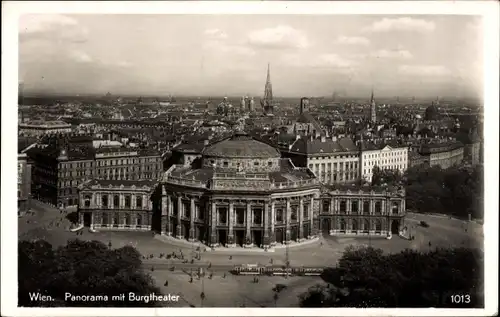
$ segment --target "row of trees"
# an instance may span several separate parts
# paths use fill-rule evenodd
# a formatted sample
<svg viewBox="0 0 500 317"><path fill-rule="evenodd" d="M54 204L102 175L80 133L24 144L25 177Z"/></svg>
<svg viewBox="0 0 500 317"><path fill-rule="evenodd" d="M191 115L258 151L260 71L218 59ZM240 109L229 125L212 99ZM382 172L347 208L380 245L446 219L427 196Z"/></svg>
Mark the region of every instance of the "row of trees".
<svg viewBox="0 0 500 317"><path fill-rule="evenodd" d="M479 166L473 167L453 167L446 169L436 166L431 167L427 166L415 166L408 169L403 176L398 170L383 170L377 167L373 169L372 185L404 185L406 189L406 208L418 212L423 212L440 213L454 216L460 218L467 219L469 214L476 219L483 219L483 167Z"/></svg>
<svg viewBox="0 0 500 317"><path fill-rule="evenodd" d="M83 241L77 239L68 241L67 245L54 249L51 244L43 240L33 241L20 241L18 245L18 293L19 307L57 307L66 306L81 307L85 306L98 307L110 306L115 307L156 306L155 302L134 301L130 302L127 295L123 301L111 301L113 295L133 293L148 296L152 293L161 295L160 289L155 286L152 277L141 270L142 261L140 253L133 247L127 246L117 249L112 249L98 241ZM108 295L109 301L65 301L65 293L70 293L74 295ZM50 301L34 300L29 295L39 294L52 297Z"/></svg>
<svg viewBox="0 0 500 317"><path fill-rule="evenodd" d="M426 307L455 308L479 308L484 307L483 278L482 274L483 260L483 253L479 250L463 248L449 249L436 249L423 254L409 249L396 254L384 255L382 250L369 247L348 247L340 261L337 267L326 269L322 277L327 284L314 286L306 293L300 296L301 307L403 307L422 308ZM452 300L451 295L463 296Z"/></svg>
<svg viewBox="0 0 500 317"><path fill-rule="evenodd" d="M442 169L438 166L433 167L417 166L408 169L403 178L406 190L406 207L417 212L427 212L447 214L460 218L467 219L469 214L476 219L483 219L484 212L483 195L483 166L477 166L472 168L458 167L453 167L446 169Z"/></svg>

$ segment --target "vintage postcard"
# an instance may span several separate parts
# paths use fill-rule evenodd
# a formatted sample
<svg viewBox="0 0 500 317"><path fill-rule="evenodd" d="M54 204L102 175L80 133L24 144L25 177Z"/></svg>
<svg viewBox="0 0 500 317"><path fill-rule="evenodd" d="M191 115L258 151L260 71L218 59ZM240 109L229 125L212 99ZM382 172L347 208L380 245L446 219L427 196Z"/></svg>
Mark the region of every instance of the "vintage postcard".
<svg viewBox="0 0 500 317"><path fill-rule="evenodd" d="M245 316L407 315L490 316L498 312L498 4L494 2L265 2L5 2L2 6L2 316L180 315Z"/></svg>

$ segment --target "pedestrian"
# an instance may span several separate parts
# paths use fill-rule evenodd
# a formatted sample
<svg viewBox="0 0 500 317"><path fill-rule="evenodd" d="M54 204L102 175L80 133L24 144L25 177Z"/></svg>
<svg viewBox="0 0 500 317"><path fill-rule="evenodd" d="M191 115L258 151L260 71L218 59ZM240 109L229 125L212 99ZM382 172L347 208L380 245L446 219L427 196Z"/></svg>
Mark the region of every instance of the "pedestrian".
<svg viewBox="0 0 500 317"><path fill-rule="evenodd" d="M168 287L169 282L168 281L167 279L164 284L164 286Z"/></svg>
<svg viewBox="0 0 500 317"><path fill-rule="evenodd" d="M229 260L232 260L232 256L229 256Z"/></svg>

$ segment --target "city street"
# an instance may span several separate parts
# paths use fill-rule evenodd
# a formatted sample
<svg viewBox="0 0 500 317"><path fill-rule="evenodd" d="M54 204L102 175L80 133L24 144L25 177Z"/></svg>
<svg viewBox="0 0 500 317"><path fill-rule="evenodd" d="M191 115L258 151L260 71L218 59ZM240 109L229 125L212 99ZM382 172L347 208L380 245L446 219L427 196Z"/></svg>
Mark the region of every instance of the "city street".
<svg viewBox="0 0 500 317"><path fill-rule="evenodd" d="M108 245L110 241L114 249L127 245L135 246L144 257L144 270L153 277L163 292L181 296L182 301L168 303L169 306L185 307L190 306L201 306L200 294L203 286L206 296L203 305L207 307L241 306L274 307L273 293L272 289L278 282L289 286L280 294L276 304L279 307L290 307L298 305L298 295L317 283L322 283L319 277L271 277L263 276L259 278L259 283L252 283L252 276L234 276L229 273L234 266L243 264L276 265L286 265L286 249L277 249L273 252L246 252L226 250L222 252L201 252L201 260L196 260L191 264L192 255L197 251L195 246L180 242L168 243L163 240L155 238L151 232L100 232L92 233L83 228L81 236L67 230L70 223L58 209L35 202L31 205L35 215L29 215L19 218L19 239L44 238L55 246L64 245L68 239L98 240ZM326 236L311 244L288 248L290 266L334 266L347 246L354 245L358 246L367 245L383 249L386 253L398 252L407 248L424 250L428 250L430 240L433 248L476 244L482 240L480 225L449 218L410 213L405 220L415 238L412 242L395 236L390 240L383 238L369 238ZM201 267L214 275L212 279L205 277L202 281L194 278L193 283L189 282L191 270L195 271ZM180 259L167 259L165 255L174 253L180 257L181 251L187 263ZM418 225L422 219L430 225L427 229ZM176 267L174 271L168 270L172 266ZM168 280L168 286L163 285Z"/></svg>

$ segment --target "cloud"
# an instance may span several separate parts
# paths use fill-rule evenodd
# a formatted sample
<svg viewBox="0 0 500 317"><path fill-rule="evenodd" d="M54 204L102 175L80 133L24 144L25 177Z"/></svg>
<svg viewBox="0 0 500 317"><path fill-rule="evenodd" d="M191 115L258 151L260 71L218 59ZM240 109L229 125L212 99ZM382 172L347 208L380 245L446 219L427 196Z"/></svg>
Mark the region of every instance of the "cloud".
<svg viewBox="0 0 500 317"><path fill-rule="evenodd" d="M203 50L209 53L216 55L221 54L225 55L227 54L232 55L249 56L253 56L257 53L253 49L241 43L230 43L210 40L205 42L203 46Z"/></svg>
<svg viewBox="0 0 500 317"><path fill-rule="evenodd" d="M254 31L248 34L248 44L256 46L266 48L305 48L309 46L309 42L306 35L301 31L295 29L289 26L284 25L280 25L273 28L268 28Z"/></svg>
<svg viewBox="0 0 500 317"><path fill-rule="evenodd" d="M295 67L318 68L331 68L349 70L358 65L358 63L354 61L344 58L336 54L325 53L311 57L312 56L305 56L301 54L288 54L283 57L282 61L286 66Z"/></svg>
<svg viewBox="0 0 500 317"><path fill-rule="evenodd" d="M355 37L339 36L335 42L339 44L352 45L358 45L367 46L370 44L370 40L364 37Z"/></svg>
<svg viewBox="0 0 500 317"><path fill-rule="evenodd" d="M450 70L443 66L439 65L401 65L398 69L399 72L406 75L425 76L444 76L450 74Z"/></svg>
<svg viewBox="0 0 500 317"><path fill-rule="evenodd" d="M389 50L381 49L383 50L379 50L372 53L371 56L377 58L384 58L403 59L412 59L413 57L412 53L406 50L399 49L393 50Z"/></svg>
<svg viewBox="0 0 500 317"><path fill-rule="evenodd" d="M219 29L206 29L204 33L205 35L213 39L226 39L228 36L225 32Z"/></svg>
<svg viewBox="0 0 500 317"><path fill-rule="evenodd" d="M427 21L423 19L418 19L407 17L402 17L400 18L384 18L381 20L375 22L369 26L362 29L366 32L378 32L401 31L408 31L429 32L434 31L435 27L435 22Z"/></svg>
<svg viewBox="0 0 500 317"><path fill-rule="evenodd" d="M38 14L36 15L25 15L20 17L19 24L19 35L21 41L27 41L33 39L39 40L41 39L53 41L79 43L87 41L88 30L79 24L76 19L64 15L52 14Z"/></svg>
<svg viewBox="0 0 500 317"><path fill-rule="evenodd" d="M84 52L80 50L72 50L68 52L70 57L71 58L77 62L84 63L89 63L93 61L93 59L91 56Z"/></svg>

